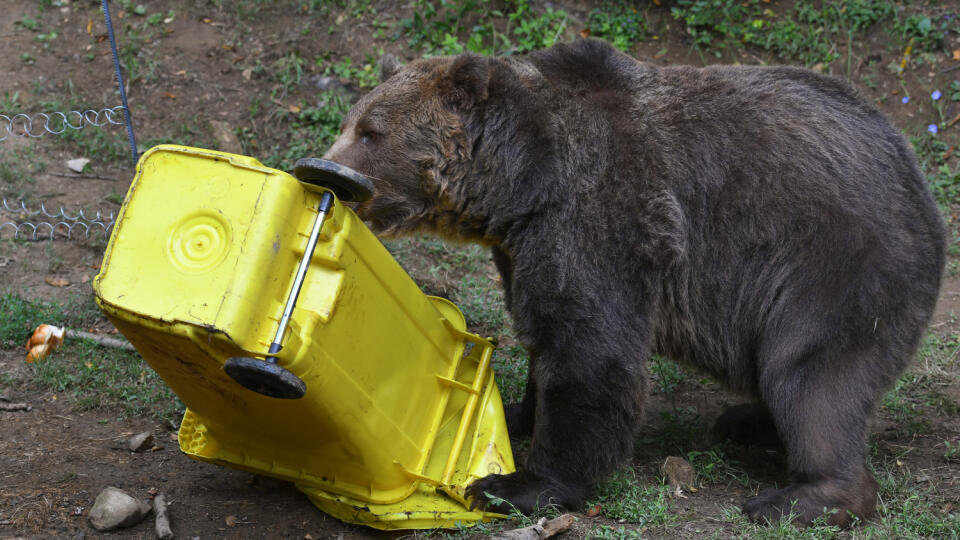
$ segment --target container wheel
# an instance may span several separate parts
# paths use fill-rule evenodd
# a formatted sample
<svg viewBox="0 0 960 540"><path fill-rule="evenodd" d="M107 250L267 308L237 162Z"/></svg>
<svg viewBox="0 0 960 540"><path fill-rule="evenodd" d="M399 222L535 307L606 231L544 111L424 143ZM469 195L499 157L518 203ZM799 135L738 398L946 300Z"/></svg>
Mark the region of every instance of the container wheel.
<svg viewBox="0 0 960 540"><path fill-rule="evenodd" d="M329 189L343 202L363 202L372 198L374 191L373 185L369 178L350 168L328 160L317 158L302 158L295 163L294 174L300 182Z"/></svg>

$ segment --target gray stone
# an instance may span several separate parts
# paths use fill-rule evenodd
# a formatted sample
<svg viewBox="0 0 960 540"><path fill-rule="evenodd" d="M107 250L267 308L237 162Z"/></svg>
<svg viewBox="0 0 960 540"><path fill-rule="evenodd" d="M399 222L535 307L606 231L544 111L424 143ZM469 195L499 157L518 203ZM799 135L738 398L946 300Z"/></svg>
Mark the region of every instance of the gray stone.
<svg viewBox="0 0 960 540"><path fill-rule="evenodd" d="M154 441L154 437L150 431L146 431L133 436L128 441L128 446L131 452L142 452L152 448Z"/></svg>
<svg viewBox="0 0 960 540"><path fill-rule="evenodd" d="M143 501L138 500L118 488L108 487L100 492L89 512L89 519L93 527L100 531L105 531L132 526L140 522L151 510L150 505Z"/></svg>

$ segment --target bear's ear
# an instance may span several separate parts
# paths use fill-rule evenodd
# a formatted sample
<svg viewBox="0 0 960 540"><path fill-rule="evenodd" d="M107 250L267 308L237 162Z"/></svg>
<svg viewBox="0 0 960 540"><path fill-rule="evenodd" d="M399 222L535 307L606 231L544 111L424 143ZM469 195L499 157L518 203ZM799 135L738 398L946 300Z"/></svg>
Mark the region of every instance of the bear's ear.
<svg viewBox="0 0 960 540"><path fill-rule="evenodd" d="M379 66L379 70L380 82L384 82L390 78L403 68L403 64L394 56L390 54L383 54L378 62Z"/></svg>
<svg viewBox="0 0 960 540"><path fill-rule="evenodd" d="M455 106L468 107L486 101L491 73L490 62L488 58L473 54L467 53L455 57L446 73L440 86L445 101Z"/></svg>

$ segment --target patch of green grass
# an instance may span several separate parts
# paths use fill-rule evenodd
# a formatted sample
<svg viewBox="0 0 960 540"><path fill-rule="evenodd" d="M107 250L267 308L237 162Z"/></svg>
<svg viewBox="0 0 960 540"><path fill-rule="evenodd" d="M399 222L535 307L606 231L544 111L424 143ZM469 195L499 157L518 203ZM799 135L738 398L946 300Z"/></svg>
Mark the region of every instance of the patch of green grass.
<svg viewBox="0 0 960 540"><path fill-rule="evenodd" d="M59 351L45 359L34 364L35 381L54 392L62 393L70 397L75 407L80 410L118 407L124 416L141 416L152 414L175 425L183 413L183 408L172 391L138 354L123 350L103 347L90 340L73 339L67 341Z"/></svg>
<svg viewBox="0 0 960 540"><path fill-rule="evenodd" d="M334 93L327 93L321 96L322 105L306 107L296 112L278 107L270 110L266 119L253 122L254 128L243 127L236 130L246 154L256 156L267 166L289 171L297 160L304 157L321 156L339 135L341 122L350 105L340 96ZM257 114L262 114L258 104L255 108Z"/></svg>
<svg viewBox="0 0 960 540"><path fill-rule="evenodd" d="M132 24L126 25L126 31L123 37L118 39L118 51L127 81L131 83L138 81L152 82L157 81L159 77L157 73L158 62L154 54L144 47L154 39L158 31L146 22L141 24Z"/></svg>
<svg viewBox="0 0 960 540"><path fill-rule="evenodd" d="M955 414L958 409L958 405L933 387L936 383L931 376L910 371L897 380L893 388L884 396L881 411L891 416L896 423L899 430L904 430L908 435L913 436L932 430L929 417L935 415L945 416Z"/></svg>
<svg viewBox="0 0 960 540"><path fill-rule="evenodd" d="M929 332L921 344L917 354L917 365L901 376L883 398L881 412L887 414L895 420L900 429L905 429L910 436L930 431L929 418L933 416L960 416L960 405L938 389L952 381L952 371L956 366L957 355L960 350L960 339L955 335L942 336Z"/></svg>
<svg viewBox="0 0 960 540"><path fill-rule="evenodd" d="M648 361L649 370L653 377L657 388L660 394L673 396L681 382L687 377L677 363L662 357L655 355Z"/></svg>
<svg viewBox="0 0 960 540"><path fill-rule="evenodd" d="M456 2L425 0L414 0L412 4L413 14L411 18L397 21L395 38L405 38L410 47L423 50L427 56L458 54L467 51L483 54L493 55L510 48L510 41L506 33L497 31L495 21L504 17L504 11L492 9L488 0L461 0ZM470 37L464 42L460 35L469 33ZM468 20L477 22L472 26L468 24Z"/></svg>
<svg viewBox="0 0 960 540"><path fill-rule="evenodd" d="M943 455L944 461L954 463L960 462L960 440L951 443L951 441L944 441L945 450Z"/></svg>
<svg viewBox="0 0 960 540"><path fill-rule="evenodd" d="M0 147L0 197L6 197L14 199L24 199L27 195L27 188L34 184L34 177L46 169L46 162L38 156L34 146L26 146L24 147L8 149Z"/></svg>
<svg viewBox="0 0 960 540"><path fill-rule="evenodd" d="M882 463L876 468L875 476L880 486L880 495L876 515L870 524L865 525L862 529L862 538L869 539L901 538L906 539L955 539L960 538L960 513L953 507L955 503L954 495L938 491L937 482L919 483L915 472L908 467L899 465L894 461Z"/></svg>
<svg viewBox="0 0 960 540"><path fill-rule="evenodd" d="M3 96L0 100L0 113L8 115L16 114L22 112L20 101L20 95L19 91L15 91L14 93L4 92Z"/></svg>
<svg viewBox="0 0 960 540"><path fill-rule="evenodd" d="M721 520L731 523L735 529L735 534L731 534L727 531L714 533L710 538L734 538L748 540L792 540L796 539L817 540L830 540L842 536L839 527L826 525L827 515L817 519L809 527L799 526L792 523L796 516L792 514L777 522L768 524L757 524L750 521L743 513L739 506L728 506L721 509Z"/></svg>
<svg viewBox="0 0 960 540"><path fill-rule="evenodd" d="M695 445L703 436L700 424L700 415L695 407L689 407L681 408L675 407L670 409L660 411L661 425L661 431L657 435L656 443L666 450L681 450Z"/></svg>
<svg viewBox="0 0 960 540"><path fill-rule="evenodd" d="M529 366L529 356L527 352L522 346L516 345L508 347L499 347L494 351L491 363L497 378L497 384L504 402L509 403L520 401L525 391Z"/></svg>
<svg viewBox="0 0 960 540"><path fill-rule="evenodd" d="M807 0L797 1L789 11L779 15L760 0L678 0L672 11L673 18L683 21L696 46L702 50L710 50L720 57L724 48L748 45L769 51L782 58L797 60L809 66L818 63L827 64L840 57L841 53L856 35L860 35L876 23L894 16L894 4L880 0L846 0L818 3Z"/></svg>
<svg viewBox="0 0 960 540"><path fill-rule="evenodd" d="M740 467L726 455L722 445L715 445L707 450L687 452L687 459L694 468L700 483L711 485L736 483L741 486L746 487L750 485L750 479Z"/></svg>
<svg viewBox="0 0 960 540"><path fill-rule="evenodd" d="M464 273L479 273L483 271L483 267L490 259L490 253L481 246L474 244L451 244L439 238L430 236L420 236L414 240L421 249L435 261L435 265L431 270L431 274L446 273L456 269Z"/></svg>
<svg viewBox="0 0 960 540"><path fill-rule="evenodd" d="M454 296L454 301L465 315L468 326L476 333L489 336L499 336L504 330L509 322L506 314L503 309L503 302L502 293L497 285L488 278L474 275L468 275L460 280L457 292Z"/></svg>
<svg viewBox="0 0 960 540"><path fill-rule="evenodd" d="M285 98L288 95L301 83L306 60L299 55L295 50L275 61L273 65L273 78L279 84L271 90L271 97L281 99Z"/></svg>
<svg viewBox="0 0 960 540"><path fill-rule="evenodd" d="M0 347L7 348L23 348L35 328L41 323L58 324L66 318L66 313L63 307L55 303L49 302L25 300L22 296L7 292L0 295L0 311L3 315L0 319Z"/></svg>
<svg viewBox="0 0 960 540"><path fill-rule="evenodd" d="M324 71L324 75L332 75L355 82L360 88L368 88L376 86L379 82L379 74L376 68L376 59L369 55L365 64L354 66L351 58L347 57L326 67ZM316 65L322 65L326 62L321 58L317 58Z"/></svg>
<svg viewBox="0 0 960 540"><path fill-rule="evenodd" d="M954 169L947 163L946 154L950 147L947 143L928 132L924 132L922 135L911 137L910 140L922 171L926 172L929 187L938 203L942 209L947 209L959 200L960 196L960 169Z"/></svg>
<svg viewBox="0 0 960 540"><path fill-rule="evenodd" d="M544 11L535 13L527 0L504 0L503 9L496 9L490 0L459 0L455 2L444 0L413 0L413 17L397 21L395 39L405 38L410 47L423 50L426 56L459 54L467 51L487 55L510 54L525 52L549 46L569 37L569 17L566 12L548 6Z"/></svg>
<svg viewBox="0 0 960 540"><path fill-rule="evenodd" d="M902 44L912 44L915 50L929 51L944 50L946 39L950 32L958 29L956 13L949 18L944 17L935 18L923 13L915 13L906 16L896 21L893 26L893 32L900 40Z"/></svg>
<svg viewBox="0 0 960 540"><path fill-rule="evenodd" d="M21 19L15 22L15 25L30 31L37 32L41 26L39 21L28 16L24 15Z"/></svg>
<svg viewBox="0 0 960 540"><path fill-rule="evenodd" d="M555 10L549 6L541 15L534 16L526 0L514 0L515 11L508 16L515 26L513 33L515 41L514 52L522 53L549 47L561 41L568 29L568 14L562 10Z"/></svg>
<svg viewBox="0 0 960 540"><path fill-rule="evenodd" d="M45 359L32 364L33 382L52 392L67 395L76 407L82 410L110 407L120 408L125 416L139 416L151 414L176 425L183 413L183 407L163 381L137 354L125 350L103 347L90 340L70 337L56 352ZM6 315L0 319L0 348L22 349L34 329L41 324L65 325L72 328L84 328L104 318L90 295L76 296L61 304L27 299L13 293L7 292L0 295L0 312Z"/></svg>
<svg viewBox="0 0 960 540"><path fill-rule="evenodd" d="M87 125L84 129L76 130L68 129L58 136L61 144L68 149L71 153L104 163L118 163L130 158L129 146L124 132L119 131L120 126L110 126L117 129L110 129L106 126L99 128Z"/></svg>
<svg viewBox="0 0 960 540"><path fill-rule="evenodd" d="M623 526L616 528L606 525L596 525L585 535L585 540L627 540L642 539L643 535L640 531L633 529L629 529Z"/></svg>
<svg viewBox="0 0 960 540"><path fill-rule="evenodd" d="M58 34L55 30L51 30L50 32L38 34L33 38L36 40L42 42L45 46L50 43L54 41L58 38Z"/></svg>
<svg viewBox="0 0 960 540"><path fill-rule="evenodd" d="M631 468L624 468L614 473L598 485L586 506L590 508L599 505L601 514L609 518L621 520L642 526L663 525L675 520L676 516L670 513L670 487L662 483L645 485L640 482Z"/></svg>
<svg viewBox="0 0 960 540"><path fill-rule="evenodd" d="M591 36L605 39L622 51L627 52L636 42L643 41L648 31L648 24L643 14L638 11L635 3L624 0L603 0L600 5L589 11L587 19L587 27Z"/></svg>

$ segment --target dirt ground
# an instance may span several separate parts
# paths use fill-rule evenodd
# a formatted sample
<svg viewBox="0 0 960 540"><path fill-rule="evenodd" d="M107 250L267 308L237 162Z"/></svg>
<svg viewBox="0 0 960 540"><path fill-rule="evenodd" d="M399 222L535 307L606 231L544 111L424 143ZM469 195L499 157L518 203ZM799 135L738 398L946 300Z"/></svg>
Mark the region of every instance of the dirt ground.
<svg viewBox="0 0 960 540"><path fill-rule="evenodd" d="M86 513L100 489L113 485L144 499L154 490L167 494L176 538L338 538L417 537L426 533L381 533L340 522L319 512L292 485L191 460L180 452L171 426L146 418L121 418L112 410L77 411L63 396L30 383L22 350L0 350L0 372L17 381L4 389L8 401L30 403L31 411L0 412L0 538L154 538L152 519L114 533L99 533L90 526ZM307 59L326 54L333 61L347 56L360 60L383 49L410 61L420 55L403 41L377 38L375 20L394 21L411 15L407 2L368 2L374 9L357 17L339 3L322 14L305 15L292 3L169 0L145 3L149 12L175 12L175 20L138 32L144 18L132 12L134 2L112 2L119 40L142 38L139 75L127 84L138 138L142 141L182 137L190 142L228 149L228 142L216 134L216 121L237 129L264 119L250 111L257 101L289 109L317 99L319 92L308 80L323 69L308 62L300 84L278 91L278 80L261 74L259 66L271 66L294 50ZM47 105L100 108L118 105L112 63L98 2L75 0L44 8L32 0L3 0L5 15L0 27L0 96L17 94L26 111L50 110ZM29 149L44 169L18 190L32 203L114 212L134 172L128 161L77 155L76 147L58 144L54 135L34 139L14 136L0 143L3 149ZM931 108L900 106L904 90L917 97L950 85L960 64L943 52L898 79L886 66L900 61L903 51L879 29L852 45L849 56L830 65L835 75L846 76L906 133L921 134L933 116ZM90 293L90 280L96 273L105 241L34 243L0 241L0 289L30 298L59 300ZM960 444L960 415L927 417L929 428L919 436L905 437L892 418L878 417L871 427L882 459L941 481L944 513L960 506L960 463L944 461L944 440ZM713 487L674 502L672 508L684 524L678 529L646 528L643 535L700 537L726 530L715 516L763 486L785 479L780 454L745 450L730 456L744 466L753 484ZM711 383L687 378L672 396L653 395L635 463L646 478L654 480L665 453L660 445L642 446L665 432L659 412L684 401L697 405L704 434L721 409L740 400ZM744 49L729 50L718 57L696 51L675 22L661 13L652 14L659 23L658 39L637 44L633 55L662 64L735 62L757 64L772 59ZM958 257L954 249L931 330L942 337L960 334L960 279L954 270ZM122 447L123 438L150 429L158 440L153 451L133 454ZM582 538L595 524L618 525L616 520L579 514L581 521L562 538ZM592 3L572 0L554 3L582 24ZM65 162L78 156L94 159L85 177L69 177ZM960 404L960 386L954 361L953 380L938 391ZM109 126L101 131L125 144L121 126ZM27 31L19 24L26 16L41 23L39 31ZM960 113L960 106L951 103L943 113L949 118ZM415 280L435 279L411 265ZM67 286L53 287L47 278L65 279ZM58 33L54 41L37 38L48 31ZM949 49L960 49L960 39L952 35ZM0 222L18 216L0 211ZM775 9L786 9L790 3L772 3ZM943 2L955 11L958 2Z"/></svg>

